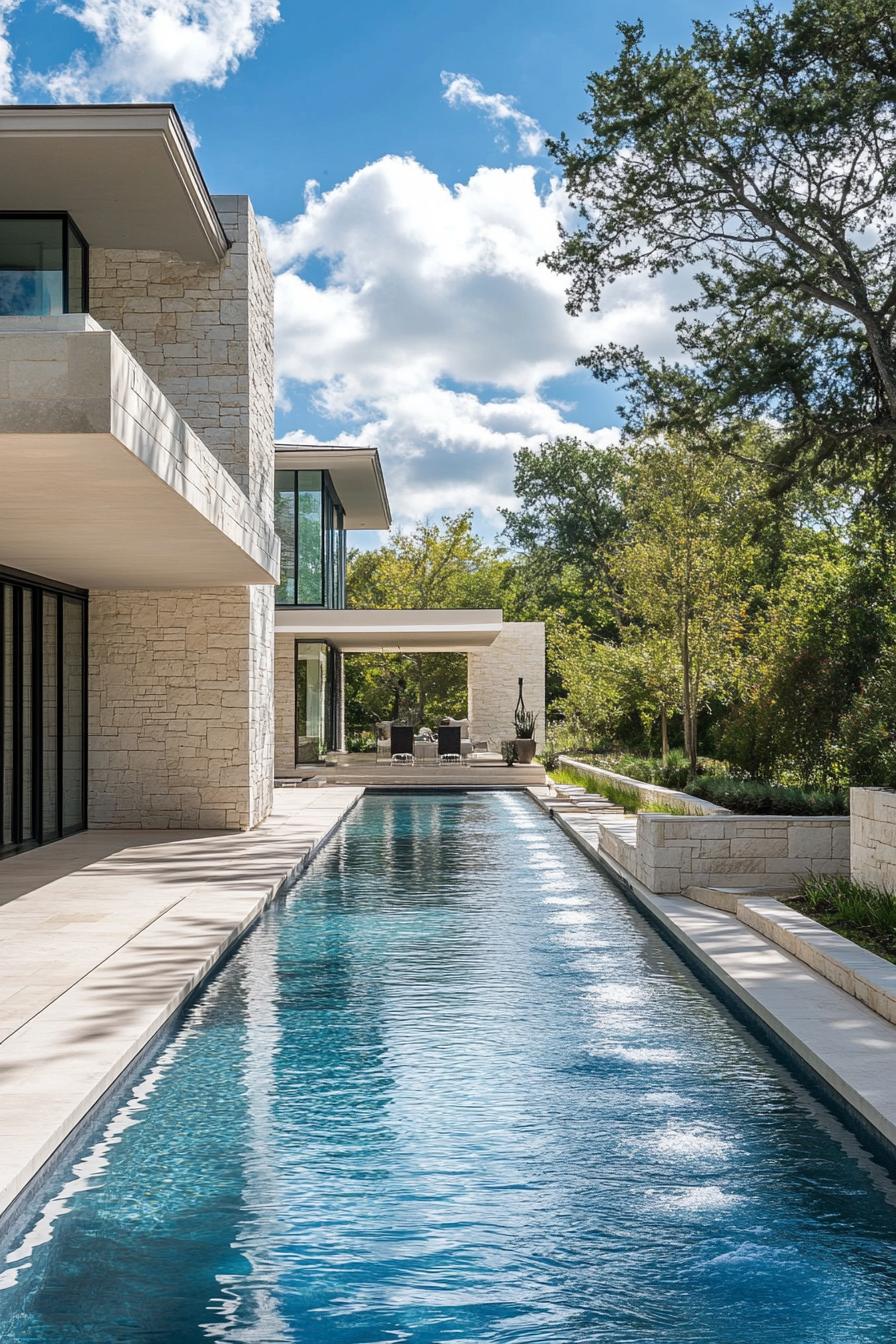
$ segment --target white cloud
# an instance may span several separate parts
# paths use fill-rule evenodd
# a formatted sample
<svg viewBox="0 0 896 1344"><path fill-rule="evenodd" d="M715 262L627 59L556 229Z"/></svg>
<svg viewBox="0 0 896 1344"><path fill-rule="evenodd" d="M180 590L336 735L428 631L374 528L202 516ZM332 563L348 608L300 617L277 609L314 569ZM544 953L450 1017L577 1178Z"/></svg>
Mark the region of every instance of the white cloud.
<svg viewBox="0 0 896 1344"><path fill-rule="evenodd" d="M20 0L0 0L0 103L11 103L16 101L13 68L13 51L8 34L8 21L13 12L18 6Z"/></svg>
<svg viewBox="0 0 896 1344"><path fill-rule="evenodd" d="M175 86L188 84L221 86L242 60L254 55L265 27L279 19L279 0L80 0L76 3L55 0L55 9L80 24L99 46L96 56L76 51L66 64L48 72L30 75L28 82L44 89L55 101L66 102L99 99L110 93L138 100L165 97Z"/></svg>
<svg viewBox="0 0 896 1344"><path fill-rule="evenodd" d="M501 130L506 125L512 126L516 134L518 148L522 153L532 156L539 154L543 148L545 133L537 121L519 108L516 99L509 95L486 93L479 81L467 75L443 71L440 78L444 87L443 97L451 107L467 106L481 111ZM502 136L499 141L506 147L506 141Z"/></svg>
<svg viewBox="0 0 896 1344"><path fill-rule="evenodd" d="M280 405L310 403L341 429L336 441L378 444L383 450L393 505L402 519L475 506L486 519L497 520L497 508L511 501L514 451L567 432L601 444L616 433L586 423L545 394L545 384L572 371L577 356L599 340L638 339L653 353L675 350L667 299L655 280L615 285L604 313L573 318L566 312L563 280L537 261L556 245L558 223L571 221L569 205L558 182L544 179L532 165L478 169L468 181L450 187L412 158L387 157L371 163L322 196L312 184L302 213L287 224L262 223L276 270L277 350ZM298 428L292 438L306 441L312 436Z"/></svg>

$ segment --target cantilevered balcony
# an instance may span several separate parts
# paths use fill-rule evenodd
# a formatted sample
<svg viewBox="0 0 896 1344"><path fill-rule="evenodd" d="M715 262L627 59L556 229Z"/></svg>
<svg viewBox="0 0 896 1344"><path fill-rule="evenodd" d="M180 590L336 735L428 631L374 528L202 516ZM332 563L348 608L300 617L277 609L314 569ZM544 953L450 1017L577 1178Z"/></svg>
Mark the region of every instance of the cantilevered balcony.
<svg viewBox="0 0 896 1344"><path fill-rule="evenodd" d="M279 546L273 528L255 511L232 477L191 429L116 336L83 314L55 317L0 317L0 565L33 572L84 588L194 588L273 583L279 576Z"/></svg>

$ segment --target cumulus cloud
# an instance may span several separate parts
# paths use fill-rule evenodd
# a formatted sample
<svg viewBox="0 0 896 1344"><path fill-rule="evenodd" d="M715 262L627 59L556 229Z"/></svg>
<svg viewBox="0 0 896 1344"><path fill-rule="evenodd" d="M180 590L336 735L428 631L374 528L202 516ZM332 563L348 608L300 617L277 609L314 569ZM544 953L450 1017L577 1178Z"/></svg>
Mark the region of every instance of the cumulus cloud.
<svg viewBox="0 0 896 1344"><path fill-rule="evenodd" d="M98 45L95 55L77 51L67 63L48 72L30 75L28 82L45 90L57 102L97 100L111 93L140 101L165 96L177 85L193 84L220 87L243 59L253 56L266 26L279 20L279 0L79 0L75 3L55 0L54 9L79 23Z"/></svg>
<svg viewBox="0 0 896 1344"><path fill-rule="evenodd" d="M15 93L13 67L13 51L8 34L8 21L13 12L18 6L19 0L0 0L0 103L11 103L16 100Z"/></svg>
<svg viewBox="0 0 896 1344"><path fill-rule="evenodd" d="M499 142L506 146L506 139L503 135L504 127L511 127L515 133L519 151L530 156L540 154L544 143L545 133L537 121L520 109L515 98L501 93L493 94L486 93L479 81L464 74L443 71L440 78L444 87L443 97L451 107L472 107L482 112L499 130Z"/></svg>
<svg viewBox="0 0 896 1344"><path fill-rule="evenodd" d="M324 195L311 183L302 213L286 224L262 221L275 270L279 401L301 425L307 404L335 424L338 443L378 443L384 454L396 514L406 518L473 506L496 522L498 508L511 501L514 451L568 433L603 444L617 432L586 423L545 393L552 380L570 373L578 355L598 341L637 338L653 353L675 350L667 299L654 280L618 284L602 314L573 318L566 312L563 282L537 260L556 245L558 224L572 222L570 207L558 181L545 179L532 165L479 169L466 181L450 187L412 158L386 157L364 167ZM307 425L287 437L307 442Z"/></svg>

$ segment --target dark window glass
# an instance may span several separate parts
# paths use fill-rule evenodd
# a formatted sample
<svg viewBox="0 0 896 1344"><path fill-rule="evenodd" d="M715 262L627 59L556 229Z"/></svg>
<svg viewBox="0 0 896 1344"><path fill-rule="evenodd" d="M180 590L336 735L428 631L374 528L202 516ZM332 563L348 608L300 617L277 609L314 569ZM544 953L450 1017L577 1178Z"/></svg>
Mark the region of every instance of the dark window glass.
<svg viewBox="0 0 896 1344"><path fill-rule="evenodd" d="M56 315L65 312L65 299L63 283L63 218L38 218L0 217L0 314L14 316Z"/></svg>
<svg viewBox="0 0 896 1344"><path fill-rule="evenodd" d="M276 591L276 603L294 605L296 601L296 473L292 471L276 471L275 476L275 528L281 543L281 559L280 582Z"/></svg>
<svg viewBox="0 0 896 1344"><path fill-rule="evenodd" d="M2 696L0 703L0 843L7 845L13 841L14 734L14 662L13 591L11 585L0 585L0 681Z"/></svg>
<svg viewBox="0 0 896 1344"><path fill-rule="evenodd" d="M42 642L42 767L43 784L42 815L43 839L54 838L58 833L57 801L58 795L58 686L57 597L49 593L43 593Z"/></svg>
<svg viewBox="0 0 896 1344"><path fill-rule="evenodd" d="M86 266L85 249L77 231L67 222L68 250L67 302L67 311L73 313L85 311L84 293Z"/></svg>
<svg viewBox="0 0 896 1344"><path fill-rule="evenodd" d="M62 752L62 825L66 831L83 825L83 737L84 733L83 710L83 631L84 609L80 602L63 598L63 620L62 699L63 711L61 748Z"/></svg>
<svg viewBox="0 0 896 1344"><path fill-rule="evenodd" d="M298 601L300 605L323 605L322 585L323 581L322 554L323 547L322 476L320 472L300 471L297 475L298 539L298 573L297 577Z"/></svg>
<svg viewBox="0 0 896 1344"><path fill-rule="evenodd" d="M318 761L326 748L327 684L328 645L321 643L296 641L295 698L296 764Z"/></svg>
<svg viewBox="0 0 896 1344"><path fill-rule="evenodd" d="M21 784L20 788L21 808L21 840L26 841L33 838L33 737L34 724L33 715L33 611L34 599L31 589L22 590L21 653Z"/></svg>

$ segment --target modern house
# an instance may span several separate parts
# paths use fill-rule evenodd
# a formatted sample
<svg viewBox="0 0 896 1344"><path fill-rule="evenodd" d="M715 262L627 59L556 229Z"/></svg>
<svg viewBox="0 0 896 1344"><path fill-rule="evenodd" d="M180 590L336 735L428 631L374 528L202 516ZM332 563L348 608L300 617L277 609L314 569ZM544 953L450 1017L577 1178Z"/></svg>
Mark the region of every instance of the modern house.
<svg viewBox="0 0 896 1344"><path fill-rule="evenodd" d="M503 625L500 612L389 613L345 611L345 531L389 526L389 507L375 450L284 447L274 449L273 279L250 202L246 196L211 196L174 107L146 105L6 106L0 114L0 853L11 853L89 827L246 829L262 821L271 809L275 770L290 775L302 760L342 746L341 658L352 649L461 649L469 654L471 709L477 735L491 743L511 733L517 675L525 675L530 706L543 708L543 630Z"/></svg>

